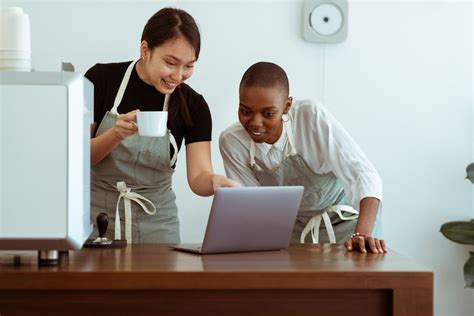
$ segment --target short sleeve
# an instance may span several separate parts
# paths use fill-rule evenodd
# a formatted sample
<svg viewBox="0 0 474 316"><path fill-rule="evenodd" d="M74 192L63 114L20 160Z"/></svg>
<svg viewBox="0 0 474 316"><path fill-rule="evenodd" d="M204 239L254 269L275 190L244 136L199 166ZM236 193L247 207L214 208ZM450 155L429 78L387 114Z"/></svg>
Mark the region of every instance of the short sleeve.
<svg viewBox="0 0 474 316"><path fill-rule="evenodd" d="M94 122L100 123L105 114L104 107L105 107L104 103L105 97L105 85L104 74L100 64L97 64L92 67L85 73L85 77L93 83L94 87Z"/></svg>
<svg viewBox="0 0 474 316"><path fill-rule="evenodd" d="M188 98L190 113L191 118L193 125L187 128L184 136L186 145L192 143L204 141L211 141L212 137L212 119L210 111L207 103L202 95L196 94L195 96Z"/></svg>

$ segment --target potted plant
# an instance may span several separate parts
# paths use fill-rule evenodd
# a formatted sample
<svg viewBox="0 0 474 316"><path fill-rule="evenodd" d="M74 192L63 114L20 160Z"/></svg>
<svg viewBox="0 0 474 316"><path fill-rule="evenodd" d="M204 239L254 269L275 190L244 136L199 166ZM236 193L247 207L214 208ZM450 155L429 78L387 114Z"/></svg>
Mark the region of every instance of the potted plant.
<svg viewBox="0 0 474 316"><path fill-rule="evenodd" d="M443 224L440 229L441 233L448 239L454 242L462 244L474 245L474 219L470 221L458 221L448 222ZM466 287L474 289L474 252L470 250L470 256L466 262L463 269L464 273L464 279L466 283ZM474 184L474 163L472 163L467 166L466 171L467 174L466 177L468 179Z"/></svg>

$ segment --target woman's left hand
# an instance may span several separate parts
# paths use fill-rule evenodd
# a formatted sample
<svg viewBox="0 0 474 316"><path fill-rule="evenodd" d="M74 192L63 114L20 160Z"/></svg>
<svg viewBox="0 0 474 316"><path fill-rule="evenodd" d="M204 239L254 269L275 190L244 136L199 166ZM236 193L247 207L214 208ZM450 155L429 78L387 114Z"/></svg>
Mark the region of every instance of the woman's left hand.
<svg viewBox="0 0 474 316"><path fill-rule="evenodd" d="M237 182L222 175L214 174L212 176L212 181L214 192L215 192L217 188L222 187L240 187L241 185Z"/></svg>
<svg viewBox="0 0 474 316"><path fill-rule="evenodd" d="M383 253L387 252L387 248L385 244L384 240L373 237L372 236L356 235L351 238L344 243L345 248L349 251L359 251L363 253L367 253L367 251L374 253Z"/></svg>

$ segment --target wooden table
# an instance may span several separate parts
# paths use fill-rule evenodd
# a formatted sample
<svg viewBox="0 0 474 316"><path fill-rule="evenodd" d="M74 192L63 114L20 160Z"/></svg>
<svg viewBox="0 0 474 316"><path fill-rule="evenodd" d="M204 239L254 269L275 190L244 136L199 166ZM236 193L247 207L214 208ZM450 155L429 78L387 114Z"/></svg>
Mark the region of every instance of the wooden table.
<svg viewBox="0 0 474 316"><path fill-rule="evenodd" d="M433 272L392 251L386 254L366 254L346 252L341 245L291 245L289 250L262 252L209 255L202 256L174 251L166 245L131 245L121 249L85 249L70 252L67 260L63 260L59 267L38 267L36 252L23 253L21 266L15 267L13 263L13 252L0 251L0 316L27 315L237 315L395 315L414 315L421 316L433 314Z"/></svg>

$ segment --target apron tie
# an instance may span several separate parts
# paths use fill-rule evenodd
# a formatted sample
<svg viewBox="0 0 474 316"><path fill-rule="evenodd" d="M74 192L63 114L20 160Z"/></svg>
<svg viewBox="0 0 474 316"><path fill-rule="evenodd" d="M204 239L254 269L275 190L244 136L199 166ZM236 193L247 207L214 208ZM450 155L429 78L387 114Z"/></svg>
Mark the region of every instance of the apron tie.
<svg viewBox="0 0 474 316"><path fill-rule="evenodd" d="M300 237L300 243L304 243L304 241L308 233L311 232L313 243L319 243L319 229L322 218L324 221L325 225L328 235L330 243L336 243L335 233L329 217L328 213L336 213L341 220L350 220L358 218L359 212L351 207L346 205L336 205L330 207L321 214L313 216L309 221L303 230ZM349 216L343 216L342 211L354 214Z"/></svg>
<svg viewBox="0 0 474 316"><path fill-rule="evenodd" d="M141 195L131 191L131 189L127 187L126 183L123 181L118 181L116 187L120 194L118 198L116 208L115 231L115 239L121 239L121 231L120 222L119 207L120 201L123 197L124 201L125 217L125 237L128 243L132 243L131 216L131 201L133 201L140 205L144 212L150 215L156 214L156 208L154 204L149 200ZM151 205L153 209L151 212L147 207L141 200L145 201Z"/></svg>

